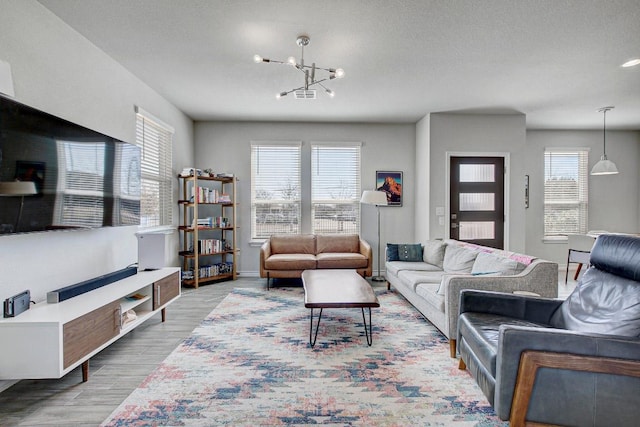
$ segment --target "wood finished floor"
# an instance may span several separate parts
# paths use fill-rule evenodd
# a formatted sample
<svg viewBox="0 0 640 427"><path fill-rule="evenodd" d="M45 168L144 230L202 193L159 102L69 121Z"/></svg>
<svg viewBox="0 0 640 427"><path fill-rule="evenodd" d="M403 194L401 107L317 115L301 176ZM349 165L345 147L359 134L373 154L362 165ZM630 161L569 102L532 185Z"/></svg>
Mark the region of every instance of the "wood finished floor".
<svg viewBox="0 0 640 427"><path fill-rule="evenodd" d="M244 278L238 280L202 286L198 289L183 288L181 297L167 308L167 321L162 324L159 313L91 359L89 381L82 384L80 367L60 379L46 380L23 380L0 393L0 426L97 426L158 366L227 295L234 288L265 288L265 279ZM564 271L558 273L559 291L560 297L566 297L574 287L573 273L570 269L569 285L564 284ZM385 283L371 283L375 287L386 287Z"/></svg>

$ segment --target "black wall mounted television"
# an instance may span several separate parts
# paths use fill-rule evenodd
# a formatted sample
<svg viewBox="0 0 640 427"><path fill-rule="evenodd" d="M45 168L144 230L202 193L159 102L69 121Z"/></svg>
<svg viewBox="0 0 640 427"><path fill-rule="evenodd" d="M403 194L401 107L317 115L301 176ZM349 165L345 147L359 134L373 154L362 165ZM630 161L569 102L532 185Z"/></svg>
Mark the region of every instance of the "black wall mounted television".
<svg viewBox="0 0 640 427"><path fill-rule="evenodd" d="M0 95L0 235L41 231L135 225L140 224L140 197L141 193L140 150L138 146L116 139L4 97ZM30 190L13 191L19 186L24 189L25 185ZM32 184L14 184L19 181Z"/></svg>

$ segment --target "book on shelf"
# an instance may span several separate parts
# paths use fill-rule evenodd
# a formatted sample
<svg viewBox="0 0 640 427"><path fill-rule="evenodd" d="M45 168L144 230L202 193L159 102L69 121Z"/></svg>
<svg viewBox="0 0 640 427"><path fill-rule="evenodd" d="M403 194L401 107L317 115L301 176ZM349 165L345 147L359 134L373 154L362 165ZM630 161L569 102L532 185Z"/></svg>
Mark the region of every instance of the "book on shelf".
<svg viewBox="0 0 640 427"><path fill-rule="evenodd" d="M192 228L198 227L201 228L225 228L232 227L228 217L207 217L203 218L194 219L192 223Z"/></svg>
<svg viewBox="0 0 640 427"><path fill-rule="evenodd" d="M223 203L228 204L232 203L231 196L226 193L221 193L216 189L212 189L205 187L196 187L196 189L192 188L190 190L190 196L189 198L190 202L207 203Z"/></svg>
<svg viewBox="0 0 640 427"><path fill-rule="evenodd" d="M197 243L198 250L198 254L202 255L213 254L231 250L231 246L223 240L217 239L199 239ZM190 255L194 255L193 245L187 253Z"/></svg>
<svg viewBox="0 0 640 427"><path fill-rule="evenodd" d="M142 299L146 297L146 295L139 293L135 293L137 294L130 295L125 298L130 301L134 301Z"/></svg>

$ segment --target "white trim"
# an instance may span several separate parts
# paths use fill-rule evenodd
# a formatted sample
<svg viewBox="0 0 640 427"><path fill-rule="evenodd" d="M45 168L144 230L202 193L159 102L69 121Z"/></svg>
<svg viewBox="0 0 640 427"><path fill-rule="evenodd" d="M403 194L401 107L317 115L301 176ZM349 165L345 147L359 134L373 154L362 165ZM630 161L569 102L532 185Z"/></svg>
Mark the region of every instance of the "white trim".
<svg viewBox="0 0 640 427"><path fill-rule="evenodd" d="M504 250L509 250L510 235L509 231L510 227L510 219L508 212L510 205L510 152L453 152L446 151L445 174L445 238L450 239L450 215L450 163L451 157L500 157L504 158L504 165L505 169L504 178L504 217L503 244Z"/></svg>
<svg viewBox="0 0 640 427"><path fill-rule="evenodd" d="M11 97L15 97L15 94L10 64L6 61L0 60L0 93Z"/></svg>
<svg viewBox="0 0 640 427"><path fill-rule="evenodd" d="M551 147L544 147L544 152L565 152L567 151L571 152L575 152L576 150L580 150L591 151L591 147L558 147L555 146Z"/></svg>
<svg viewBox="0 0 640 427"><path fill-rule="evenodd" d="M147 120L153 121L158 125L164 128L164 129L172 134L175 134L175 128L163 121L159 119L155 116L147 111L136 105L134 105L134 110L136 114L141 115Z"/></svg>
<svg viewBox="0 0 640 427"><path fill-rule="evenodd" d="M255 141L250 141L250 145L251 147L258 146L289 146L302 147L302 141L271 141L253 140Z"/></svg>
<svg viewBox="0 0 640 427"><path fill-rule="evenodd" d="M316 146L341 147L362 147L363 143L360 141L310 141L311 146Z"/></svg>
<svg viewBox="0 0 640 427"><path fill-rule="evenodd" d="M143 226L139 226L138 231L134 234L157 234L155 233L164 234L172 234L178 230L175 226L167 225L162 226L149 226L147 227Z"/></svg>

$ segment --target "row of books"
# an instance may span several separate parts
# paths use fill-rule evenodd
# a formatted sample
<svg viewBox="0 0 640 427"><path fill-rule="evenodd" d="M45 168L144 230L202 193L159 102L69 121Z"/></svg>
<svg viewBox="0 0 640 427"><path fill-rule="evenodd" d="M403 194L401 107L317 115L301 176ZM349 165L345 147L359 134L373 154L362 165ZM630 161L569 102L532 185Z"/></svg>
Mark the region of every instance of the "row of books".
<svg viewBox="0 0 640 427"><path fill-rule="evenodd" d="M200 228L205 227L214 228L221 228L232 227L231 223L227 217L208 217L204 218L195 218L192 224L192 228L198 227Z"/></svg>
<svg viewBox="0 0 640 427"><path fill-rule="evenodd" d="M210 254L217 253L231 249L229 245L225 244L224 240L214 239L199 239L197 243L198 245L198 254Z"/></svg>
<svg viewBox="0 0 640 427"><path fill-rule="evenodd" d="M233 263L229 262L227 263L221 263L210 265L200 267L198 277L203 278L212 277L224 274L231 274L233 271ZM194 274L195 274L194 270L183 270L182 273L182 280L192 280L195 278Z"/></svg>
<svg viewBox="0 0 640 427"><path fill-rule="evenodd" d="M209 188L205 187L197 187L197 193L192 187L191 192L190 201L196 201L199 203L231 203L231 198L229 194L225 193L221 193L216 189Z"/></svg>

